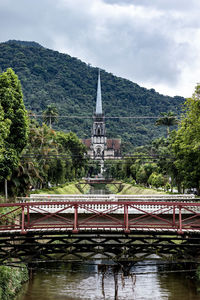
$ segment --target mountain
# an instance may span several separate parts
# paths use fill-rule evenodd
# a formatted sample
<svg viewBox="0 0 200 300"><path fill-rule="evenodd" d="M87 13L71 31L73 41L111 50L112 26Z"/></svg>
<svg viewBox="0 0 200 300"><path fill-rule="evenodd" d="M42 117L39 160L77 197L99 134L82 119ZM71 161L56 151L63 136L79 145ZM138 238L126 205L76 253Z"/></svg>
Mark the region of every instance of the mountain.
<svg viewBox="0 0 200 300"><path fill-rule="evenodd" d="M4 43L0 43L0 71L4 71L9 67L13 68L21 81L26 108L40 115L49 103L55 103L61 116L57 125L53 125L55 129L61 129L65 131L74 131L81 138L90 137L92 124L92 115L95 108L98 70L76 58L43 47L37 43L31 42L10 40ZM122 117L133 116L137 117L146 116L159 116L161 112L165 112L172 111L179 114L185 99L178 96L174 97L164 96L158 93L153 89L148 89L141 87L137 84L102 70L101 76L103 108L106 117ZM121 137L127 151L130 145L137 146L147 144L153 139L164 134L165 129L155 126L155 119L106 119L107 137ZM73 116L80 116L85 118L73 118Z"/></svg>

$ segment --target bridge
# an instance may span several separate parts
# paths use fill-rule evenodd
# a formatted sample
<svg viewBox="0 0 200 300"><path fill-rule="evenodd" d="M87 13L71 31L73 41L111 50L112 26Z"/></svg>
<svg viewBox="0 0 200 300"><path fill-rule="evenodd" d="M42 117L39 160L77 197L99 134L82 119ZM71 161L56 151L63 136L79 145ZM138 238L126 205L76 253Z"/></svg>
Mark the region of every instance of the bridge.
<svg viewBox="0 0 200 300"><path fill-rule="evenodd" d="M73 260L111 259L118 262L126 262L142 260L154 254L167 258L183 260L190 259L198 259L200 252L200 200L188 195L170 195L142 196L112 195L31 195L31 198L22 198L16 203L0 203L0 262L4 263L8 261L37 261L54 259L59 260Z"/></svg>
<svg viewBox="0 0 200 300"><path fill-rule="evenodd" d="M78 183L77 186L82 185L83 185L83 188L87 185L93 186L91 185L96 185L105 184L103 185L111 184L115 186L117 189L119 193L122 189L124 185L122 182L114 180L113 178L105 178L101 177L97 177L95 178L83 178L83 180Z"/></svg>

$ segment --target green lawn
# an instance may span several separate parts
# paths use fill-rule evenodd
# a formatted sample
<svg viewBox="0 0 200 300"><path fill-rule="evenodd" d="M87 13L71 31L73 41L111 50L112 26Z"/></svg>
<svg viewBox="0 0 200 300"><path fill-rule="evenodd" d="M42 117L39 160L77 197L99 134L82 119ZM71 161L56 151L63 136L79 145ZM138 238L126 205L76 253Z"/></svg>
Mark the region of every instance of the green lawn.
<svg viewBox="0 0 200 300"><path fill-rule="evenodd" d="M77 184L79 183L76 182L71 182L60 186L47 189L43 189L38 191L33 192L39 194L45 194L43 193L50 194L79 194L86 193L89 188L89 186L83 187Z"/></svg>
<svg viewBox="0 0 200 300"><path fill-rule="evenodd" d="M130 184L124 183L123 185L123 189L117 194L128 195L139 195L156 194L165 194L165 192L163 191L158 191L154 189L147 188L139 186L133 186ZM112 185L108 185L108 187L112 194L113 193L117 193L117 189L116 187Z"/></svg>

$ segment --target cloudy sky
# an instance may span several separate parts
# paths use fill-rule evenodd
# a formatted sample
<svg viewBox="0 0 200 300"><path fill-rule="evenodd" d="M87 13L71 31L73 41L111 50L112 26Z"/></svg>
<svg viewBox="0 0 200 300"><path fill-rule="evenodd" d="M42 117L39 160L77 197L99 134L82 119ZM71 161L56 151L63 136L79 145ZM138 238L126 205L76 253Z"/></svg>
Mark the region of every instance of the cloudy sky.
<svg viewBox="0 0 200 300"><path fill-rule="evenodd" d="M48 48L77 57L93 66L97 66L118 76L129 79L147 88L154 88L162 94L177 95L188 97L192 95L196 83L200 82L200 0L0 0L0 43L11 39L35 41Z"/></svg>

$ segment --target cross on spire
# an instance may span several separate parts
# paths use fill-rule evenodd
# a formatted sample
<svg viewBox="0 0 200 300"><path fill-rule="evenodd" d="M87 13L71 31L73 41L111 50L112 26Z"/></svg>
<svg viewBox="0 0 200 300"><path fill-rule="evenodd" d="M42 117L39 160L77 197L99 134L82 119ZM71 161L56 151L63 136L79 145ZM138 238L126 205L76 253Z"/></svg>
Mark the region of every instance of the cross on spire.
<svg viewBox="0 0 200 300"><path fill-rule="evenodd" d="M100 74L100 70L99 68L98 79L97 93L96 104L96 114L98 115L102 115L103 111L102 113L102 104L101 89L101 85Z"/></svg>

